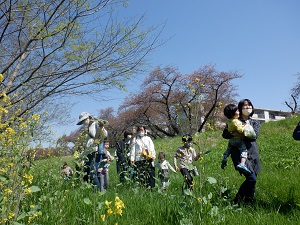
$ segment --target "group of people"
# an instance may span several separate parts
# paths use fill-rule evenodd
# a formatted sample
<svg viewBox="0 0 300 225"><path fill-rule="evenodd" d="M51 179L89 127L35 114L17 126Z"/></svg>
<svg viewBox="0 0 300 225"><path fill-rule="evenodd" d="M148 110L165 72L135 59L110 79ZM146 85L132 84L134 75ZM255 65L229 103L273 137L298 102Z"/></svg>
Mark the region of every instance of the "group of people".
<svg viewBox="0 0 300 225"><path fill-rule="evenodd" d="M193 174L194 169L192 164L201 157L201 152L196 153L195 149L192 146L192 136L188 134L182 136L183 145L178 148L174 156L174 169L166 159L164 152L159 152L158 157L158 162L155 164L156 156L156 151L152 139L147 134L144 126L138 126L136 137L131 131L127 130L124 133L124 138L116 143L116 160L117 170L121 184L127 179L136 181L140 184L150 189L155 187L155 167L158 167L158 176L161 182L161 189L163 190L167 188L170 182L170 171L177 173L179 170L184 178L185 184L183 187L192 191L194 187ZM240 187L234 199L234 203L239 203L242 201L246 203L251 203L254 198L257 176L261 169L260 162L256 140L259 134L260 128L260 122L251 118L254 112L254 107L249 99L243 99L236 105L231 104L225 107L224 111L224 115L228 118L227 125L223 131L222 137L229 140L227 148L223 155L220 168L224 169L227 164L227 158L231 156L235 168L240 174L245 176L245 180ZM89 114L84 112L79 115L79 120L77 124L85 126L87 135L85 149L81 154L83 161L86 175L85 179L97 186L100 191L108 189L108 169L109 163L115 158L108 152L109 142L106 140L107 132L104 126L108 122L103 120L95 119ZM178 168L177 162L178 158L180 161ZM251 128L249 136L249 127Z"/></svg>

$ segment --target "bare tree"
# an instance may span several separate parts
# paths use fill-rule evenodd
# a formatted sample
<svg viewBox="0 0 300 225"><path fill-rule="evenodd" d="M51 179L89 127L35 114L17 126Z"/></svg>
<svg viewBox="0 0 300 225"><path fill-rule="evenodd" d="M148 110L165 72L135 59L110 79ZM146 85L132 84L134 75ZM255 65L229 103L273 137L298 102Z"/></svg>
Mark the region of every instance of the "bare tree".
<svg viewBox="0 0 300 225"><path fill-rule="evenodd" d="M288 108L290 108L292 115L294 115L297 111L297 106L298 108L297 103L297 101L295 96L293 95L291 95L291 97L293 101L293 104L292 102L288 103L286 100L285 103L286 104Z"/></svg>
<svg viewBox="0 0 300 225"><path fill-rule="evenodd" d="M297 81L294 85L294 86L291 90L291 99L289 101L285 101L286 106L291 110L292 114L299 112L298 107L298 101L300 94L300 73L297 73Z"/></svg>
<svg viewBox="0 0 300 225"><path fill-rule="evenodd" d="M25 1L11 0L0 3L0 73L4 75L0 87L1 97L10 96L10 104L5 106L8 111L24 118L26 113L31 112L46 101L58 101L69 96L80 95L90 95L99 98L104 91L113 87L124 88L124 82L139 70L145 61L145 56L157 46L158 42L157 38L160 31L153 27L144 30L140 30L144 17L126 19L121 24L115 12L116 4L123 2L121 1L101 0L97 1L81 0L58 0L43 1L39 0Z"/></svg>
<svg viewBox="0 0 300 225"><path fill-rule="evenodd" d="M201 131L206 123L214 119L219 121L221 115L220 110L222 105L232 101L235 96L235 87L231 81L242 76L234 72L220 72L216 71L215 67L211 65L207 65L190 74L184 75L179 74L174 68L157 68L147 77L142 85L142 91L126 100L122 107L139 112L139 119L151 129L156 136L174 136L184 132L188 132L192 133L197 131Z"/></svg>

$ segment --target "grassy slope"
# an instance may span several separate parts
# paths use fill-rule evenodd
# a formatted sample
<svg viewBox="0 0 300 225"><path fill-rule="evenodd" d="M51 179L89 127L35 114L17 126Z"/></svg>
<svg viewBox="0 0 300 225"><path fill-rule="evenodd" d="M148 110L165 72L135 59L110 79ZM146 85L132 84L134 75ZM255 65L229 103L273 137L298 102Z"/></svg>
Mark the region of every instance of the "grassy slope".
<svg viewBox="0 0 300 225"><path fill-rule="evenodd" d="M64 160L70 160L70 158L44 160L37 163L40 167L35 169L36 184L42 188L42 192L32 200L40 205L43 216L36 221L40 224L103 224L99 215L104 213L104 208L100 205L106 200L111 201L118 195L124 202L126 207L123 212L123 216L107 216L106 224L110 224L208 224L300 224L300 214L299 210L300 198L299 186L300 182L300 142L292 140L292 132L299 119L296 118L289 118L281 121L262 124L258 143L263 171L259 174L256 193L257 201L253 207L237 208L231 206L230 201L234 196L239 186L245 180L234 169L230 162L224 171L220 167L220 160L228 141L221 138L221 131L206 132L200 135L199 147L202 152L210 151L201 162L196 163L201 176L195 177L195 190L193 196L182 197L181 190L183 179L180 173L171 175L171 184L168 190L162 194L156 190L150 191L134 187L132 184L119 185L114 161L110 168L110 187L108 192L103 195L91 191L86 185L75 181L75 187L71 188L71 183L66 183L57 178L59 167ZM164 151L168 160L173 164L172 157L177 147L181 145L180 137L154 140L157 152ZM212 184L207 181L209 177L215 178L217 182ZM87 200L91 201L90 205Z"/></svg>

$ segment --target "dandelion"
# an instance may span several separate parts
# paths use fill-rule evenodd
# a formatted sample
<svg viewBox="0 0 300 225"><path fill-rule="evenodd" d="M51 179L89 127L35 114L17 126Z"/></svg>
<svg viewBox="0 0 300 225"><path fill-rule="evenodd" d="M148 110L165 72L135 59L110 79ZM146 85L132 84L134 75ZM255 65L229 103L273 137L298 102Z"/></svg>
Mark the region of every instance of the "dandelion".
<svg viewBox="0 0 300 225"><path fill-rule="evenodd" d="M105 221L105 215L102 215L100 216L103 222Z"/></svg>
<svg viewBox="0 0 300 225"><path fill-rule="evenodd" d="M197 199L200 204L202 200L202 199L203 198L198 197L200 198Z"/></svg>
<svg viewBox="0 0 300 225"><path fill-rule="evenodd" d="M34 205L30 205L30 209L34 209L36 207Z"/></svg>

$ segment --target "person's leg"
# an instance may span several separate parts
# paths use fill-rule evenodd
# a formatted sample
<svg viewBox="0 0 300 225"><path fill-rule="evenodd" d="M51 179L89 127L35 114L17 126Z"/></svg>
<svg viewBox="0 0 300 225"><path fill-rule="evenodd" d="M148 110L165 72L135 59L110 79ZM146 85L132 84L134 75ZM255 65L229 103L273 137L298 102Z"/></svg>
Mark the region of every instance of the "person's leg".
<svg viewBox="0 0 300 225"><path fill-rule="evenodd" d="M109 174L108 170L105 170L104 173L104 189L107 190L109 185Z"/></svg>
<svg viewBox="0 0 300 225"><path fill-rule="evenodd" d="M137 161L136 163L135 161L134 176L134 180L135 178L137 182L141 184L144 184L145 178L145 170L144 166L145 168L143 161Z"/></svg>
<svg viewBox="0 0 300 225"><path fill-rule="evenodd" d="M98 177L98 164L95 160L91 160L90 165L90 180L92 184L96 185L99 190L100 190L100 183Z"/></svg>
<svg viewBox="0 0 300 225"><path fill-rule="evenodd" d="M100 188L101 193L103 191L105 191L105 185L104 187L105 179L104 175L105 176L103 173L103 172L102 170L99 174L99 178Z"/></svg>
<svg viewBox="0 0 300 225"><path fill-rule="evenodd" d="M155 186L155 167L153 167L151 163L149 163L148 168L148 184L147 186L151 188L154 188Z"/></svg>
<svg viewBox="0 0 300 225"><path fill-rule="evenodd" d="M184 169L180 169L180 171L183 176L185 180L186 186L187 184L188 189L193 190L194 182L193 183L193 178L190 173L186 168L182 168Z"/></svg>
<svg viewBox="0 0 300 225"><path fill-rule="evenodd" d="M239 203L242 201L246 203L251 203L254 199L255 190L256 184L257 176L253 171L251 174L245 175L246 179L242 184L239 189L237 194L233 201L234 201L235 204Z"/></svg>

